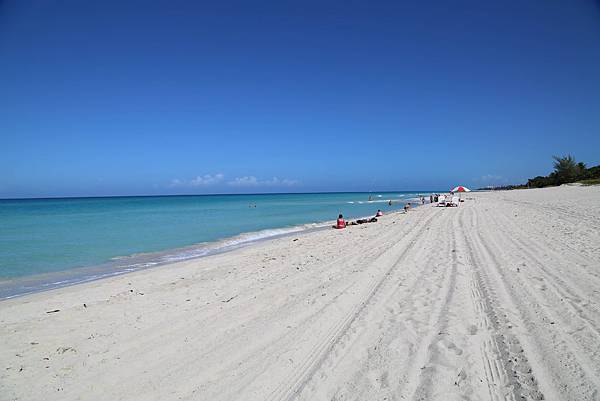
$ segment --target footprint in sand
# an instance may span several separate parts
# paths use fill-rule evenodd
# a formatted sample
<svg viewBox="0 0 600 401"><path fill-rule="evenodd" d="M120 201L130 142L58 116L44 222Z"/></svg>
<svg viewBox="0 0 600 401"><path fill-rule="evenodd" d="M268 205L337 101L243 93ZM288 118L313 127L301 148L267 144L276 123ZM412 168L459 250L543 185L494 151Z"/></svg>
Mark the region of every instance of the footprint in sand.
<svg viewBox="0 0 600 401"><path fill-rule="evenodd" d="M453 351L456 355L461 355L463 352L463 350L457 347L453 342L449 341L443 341L444 346L448 349Z"/></svg>
<svg viewBox="0 0 600 401"><path fill-rule="evenodd" d="M367 375L370 381L372 386L376 388L383 389L389 387L388 373L389 372L385 371L381 373L380 372L376 370L371 370Z"/></svg>

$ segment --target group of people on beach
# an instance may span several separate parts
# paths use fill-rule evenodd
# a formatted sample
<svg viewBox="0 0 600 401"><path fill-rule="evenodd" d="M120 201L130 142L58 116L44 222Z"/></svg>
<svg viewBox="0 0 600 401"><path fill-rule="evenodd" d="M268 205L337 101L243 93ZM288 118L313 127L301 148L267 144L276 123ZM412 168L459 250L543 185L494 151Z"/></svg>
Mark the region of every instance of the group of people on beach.
<svg viewBox="0 0 600 401"><path fill-rule="evenodd" d="M339 214L336 224L331 227L338 229L342 229L348 226L353 225L357 225L366 223L377 222L377 218L383 216L383 213L381 209L378 209L374 217L363 219L358 219L355 221L349 222L345 221L343 215ZM411 207L411 202L406 202L403 208L405 213L409 211ZM422 195L418 195L419 203L424 204L426 203L426 198ZM391 206L392 204L392 200L388 200L388 205ZM430 197L430 202L433 203L433 194ZM373 198L369 195L368 201L371 202ZM438 194L434 194L436 195L436 202Z"/></svg>
<svg viewBox="0 0 600 401"><path fill-rule="evenodd" d="M379 220L376 218L383 216L383 211L380 209L378 209L374 217L362 219L358 219L355 221L348 222L344 220L343 214L339 214L339 215L336 221L336 224L331 227L338 229L342 229L348 226L353 225L359 225L361 224L377 222ZM404 208L405 214L411 207L411 203L409 202L405 204Z"/></svg>
<svg viewBox="0 0 600 401"><path fill-rule="evenodd" d="M362 219L358 219L355 221L348 222L344 220L343 214L339 214L337 221L336 219L336 224L332 227L337 229L341 229L345 228L350 225L359 225L361 224L377 222L378 221L377 217L379 217L383 216L383 212L379 209L378 208L377 212L374 217Z"/></svg>
<svg viewBox="0 0 600 401"><path fill-rule="evenodd" d="M440 194L436 193L435 194L431 194L430 197L430 203L437 203L439 199Z"/></svg>

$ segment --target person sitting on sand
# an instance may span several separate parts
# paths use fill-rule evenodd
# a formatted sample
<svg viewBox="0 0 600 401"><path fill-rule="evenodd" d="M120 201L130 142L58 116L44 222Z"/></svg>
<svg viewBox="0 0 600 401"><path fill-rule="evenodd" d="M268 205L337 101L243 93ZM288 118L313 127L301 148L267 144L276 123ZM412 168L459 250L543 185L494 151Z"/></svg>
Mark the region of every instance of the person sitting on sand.
<svg viewBox="0 0 600 401"><path fill-rule="evenodd" d="M346 222L345 222L342 214L339 214L338 218L336 222L336 225L333 226L333 228L340 229L342 229L346 227Z"/></svg>
<svg viewBox="0 0 600 401"><path fill-rule="evenodd" d="M379 217L383 216L383 213L379 208L375 216L375 217Z"/></svg>

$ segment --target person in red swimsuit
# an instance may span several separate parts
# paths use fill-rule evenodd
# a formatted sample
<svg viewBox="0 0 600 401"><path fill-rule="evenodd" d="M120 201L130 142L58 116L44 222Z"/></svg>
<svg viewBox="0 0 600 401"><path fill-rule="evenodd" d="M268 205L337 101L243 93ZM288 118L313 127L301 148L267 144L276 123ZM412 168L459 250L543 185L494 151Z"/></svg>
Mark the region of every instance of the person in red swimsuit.
<svg viewBox="0 0 600 401"><path fill-rule="evenodd" d="M339 214L338 218L334 227L334 228L339 229L347 228L346 227L346 222L345 222L342 214Z"/></svg>

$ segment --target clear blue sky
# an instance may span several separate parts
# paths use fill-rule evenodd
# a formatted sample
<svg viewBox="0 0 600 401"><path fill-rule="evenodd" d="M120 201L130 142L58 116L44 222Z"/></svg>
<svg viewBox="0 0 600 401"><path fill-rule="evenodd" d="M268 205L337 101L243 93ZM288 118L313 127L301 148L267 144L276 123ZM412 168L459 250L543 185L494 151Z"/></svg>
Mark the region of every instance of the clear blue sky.
<svg viewBox="0 0 600 401"><path fill-rule="evenodd" d="M475 186L523 182L526 178L551 172L551 155L569 153L590 165L600 164L600 3L592 1L499 1L281 2L125 1L4 1L0 3L0 197L75 196L190 193L445 189L456 184Z"/></svg>

